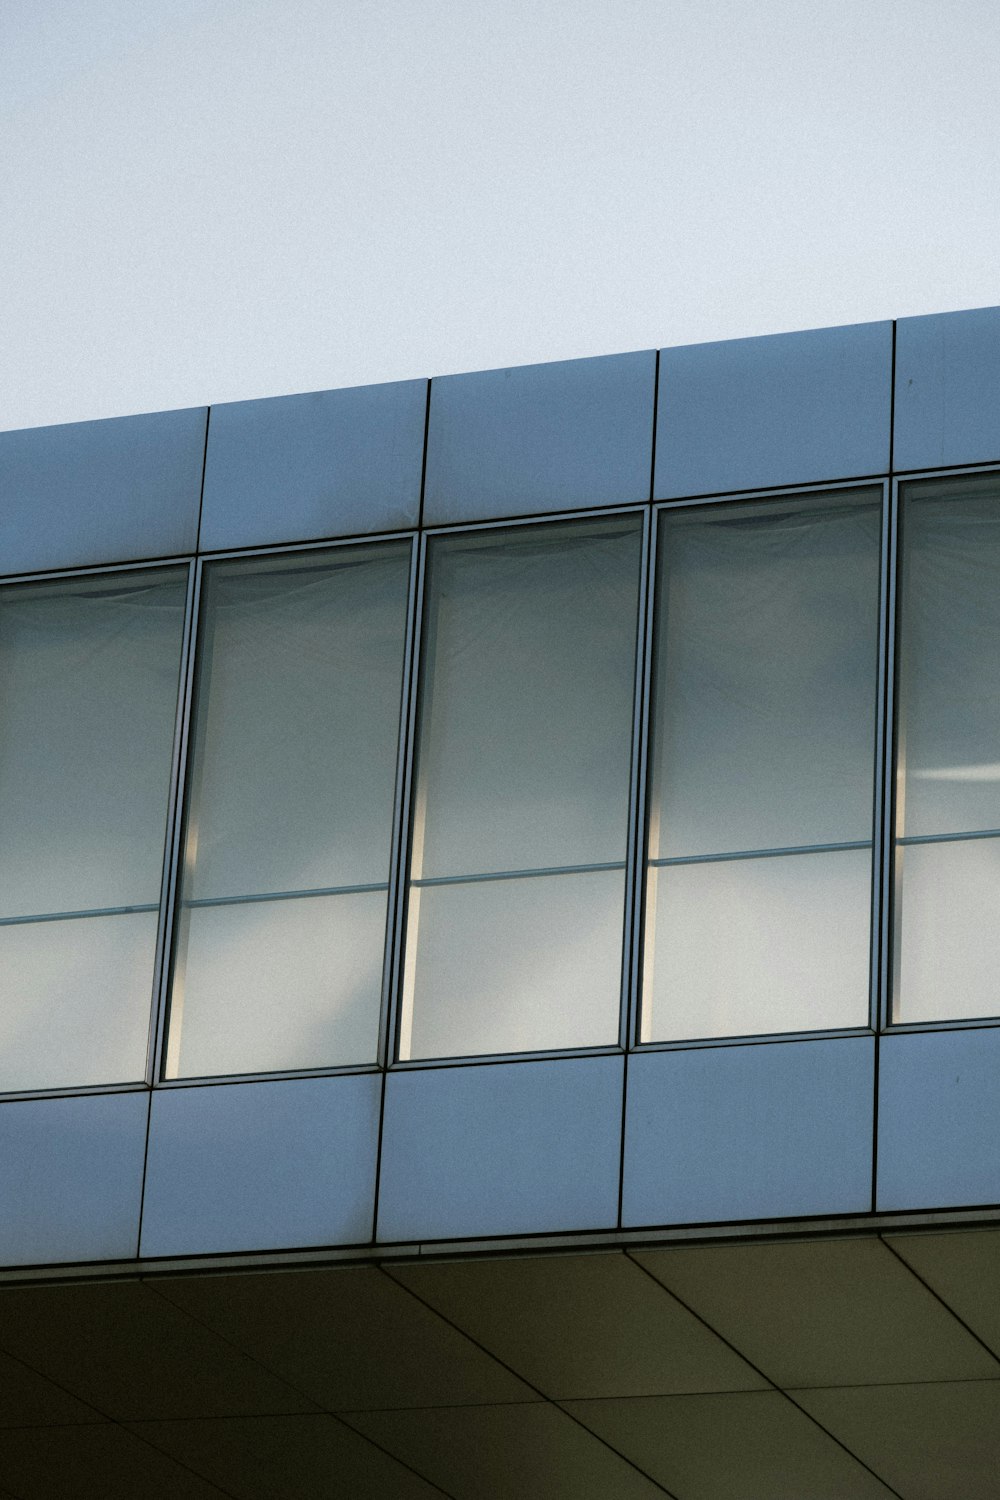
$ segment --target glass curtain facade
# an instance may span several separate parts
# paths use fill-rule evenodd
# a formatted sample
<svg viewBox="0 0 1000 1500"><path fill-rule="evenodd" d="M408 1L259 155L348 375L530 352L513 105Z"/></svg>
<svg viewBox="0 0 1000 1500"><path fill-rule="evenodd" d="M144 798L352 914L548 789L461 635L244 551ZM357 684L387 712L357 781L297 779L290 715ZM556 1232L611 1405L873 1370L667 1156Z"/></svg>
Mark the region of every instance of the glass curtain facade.
<svg viewBox="0 0 1000 1500"><path fill-rule="evenodd" d="M200 565L198 611L190 605L188 565L149 566L7 584L0 601L0 1092L50 1090L622 1046L630 1016L638 1045L869 1027L872 953L887 953L889 1022L922 1025L998 1017L1000 837L1000 479L983 473L903 484L894 557L882 557L883 491L874 486L437 532L426 539L419 568L413 537L219 558ZM150 1073L151 1022L163 1004L162 1059ZM873 930L872 913L886 909L891 926Z"/></svg>

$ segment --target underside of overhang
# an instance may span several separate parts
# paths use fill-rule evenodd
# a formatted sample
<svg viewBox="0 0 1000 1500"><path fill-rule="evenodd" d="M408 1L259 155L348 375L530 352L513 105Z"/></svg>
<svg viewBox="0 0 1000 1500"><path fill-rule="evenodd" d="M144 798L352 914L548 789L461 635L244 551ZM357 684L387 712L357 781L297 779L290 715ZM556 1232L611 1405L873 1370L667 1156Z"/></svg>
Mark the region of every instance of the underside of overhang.
<svg viewBox="0 0 1000 1500"><path fill-rule="evenodd" d="M1000 1229L958 1229L717 1243L389 1259L376 1263L236 1270L5 1286L0 1294L0 1494L14 1500L68 1497L272 1500L532 1497L605 1500L673 1495L679 1500L842 1500L893 1495L918 1500L996 1496L1000 1454Z"/></svg>

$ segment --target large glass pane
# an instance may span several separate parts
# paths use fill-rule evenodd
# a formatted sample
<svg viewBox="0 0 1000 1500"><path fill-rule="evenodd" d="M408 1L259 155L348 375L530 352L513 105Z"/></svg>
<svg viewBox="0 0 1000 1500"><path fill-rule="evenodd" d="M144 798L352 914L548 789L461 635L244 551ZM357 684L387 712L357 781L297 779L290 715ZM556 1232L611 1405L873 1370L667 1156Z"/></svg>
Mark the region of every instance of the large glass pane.
<svg viewBox="0 0 1000 1500"><path fill-rule="evenodd" d="M869 916L871 903L871 852L851 849L732 860L700 861L650 869L647 896L654 918L646 931L644 1041L665 1035L678 1039L864 1026L868 1023Z"/></svg>
<svg viewBox="0 0 1000 1500"><path fill-rule="evenodd" d="M997 1015L1000 1005L995 978L999 842L992 838L966 839L960 836L1000 830L1000 483L993 474L913 485L904 490L902 510L902 565L898 634L895 907L893 1020L906 1022Z"/></svg>
<svg viewBox="0 0 1000 1500"><path fill-rule="evenodd" d="M726 506L683 508L661 513L658 576L642 1037L657 1040L864 1025L867 1021L877 668L880 504L877 492L853 491Z"/></svg>
<svg viewBox="0 0 1000 1500"><path fill-rule="evenodd" d="M401 1058L596 1045L617 1041L630 776L641 522L629 517L456 535L435 541L429 560L411 861L411 888L400 1052ZM479 881L497 873L538 879ZM580 953L589 954L587 975L580 967ZM448 887L423 883L449 879Z"/></svg>
<svg viewBox="0 0 1000 1500"><path fill-rule="evenodd" d="M602 870L582 873L457 882L417 887L411 893L409 912L409 1035L401 1037L401 1054L406 1057L453 1056L617 1044L624 881L623 870Z"/></svg>
<svg viewBox="0 0 1000 1500"><path fill-rule="evenodd" d="M911 837L1000 828L1000 486L995 476L914 487L905 491L902 523L903 560L898 641L898 703L899 743L897 835Z"/></svg>
<svg viewBox="0 0 1000 1500"><path fill-rule="evenodd" d="M51 1089L141 1080L146 1064L158 912L146 912L0 924L0 972L3 976L4 1005L0 1008L0 1090Z"/></svg>
<svg viewBox="0 0 1000 1500"><path fill-rule="evenodd" d="M0 981L3 993L0 1089L38 1089L139 1080L145 1073L186 593L186 570L173 567L10 586L0 591Z"/></svg>
<svg viewBox="0 0 1000 1500"><path fill-rule="evenodd" d="M57 583L12 585L0 591L0 914L7 917L159 902L186 585L184 570L94 576Z"/></svg>
<svg viewBox="0 0 1000 1500"><path fill-rule="evenodd" d="M897 994L902 1002L895 1019L916 1022L995 1016L1000 1013L1000 839L984 838L914 844L897 851L896 911Z"/></svg>
<svg viewBox="0 0 1000 1500"><path fill-rule="evenodd" d="M400 714L410 546L396 542L222 563L206 568L181 905L175 953L166 1077L354 1065L376 1059Z"/></svg>
<svg viewBox="0 0 1000 1500"><path fill-rule="evenodd" d="M384 890L270 901L249 901L185 908L180 919L178 976L173 993L169 1076L198 1076L312 1068L370 1062L377 1049L387 894Z"/></svg>

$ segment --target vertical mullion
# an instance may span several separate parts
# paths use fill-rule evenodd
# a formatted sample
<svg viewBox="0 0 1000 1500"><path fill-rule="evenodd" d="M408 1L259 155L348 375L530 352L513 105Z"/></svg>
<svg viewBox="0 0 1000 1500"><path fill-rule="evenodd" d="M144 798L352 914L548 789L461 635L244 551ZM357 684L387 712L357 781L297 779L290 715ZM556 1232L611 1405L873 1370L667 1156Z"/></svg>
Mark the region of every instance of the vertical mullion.
<svg viewBox="0 0 1000 1500"><path fill-rule="evenodd" d="M405 918L409 860L416 691L419 678L419 643L422 611L425 540L418 532L411 540L410 575L408 594L407 618L400 700L400 717L384 954L382 996L377 1057L382 1067L394 1062L399 1021L396 997L400 990L401 946Z"/></svg>
<svg viewBox="0 0 1000 1500"><path fill-rule="evenodd" d="M640 629L637 644L637 661L634 770L637 785L635 814L630 835L632 841L629 868L632 873L630 953L630 1007L624 1045L630 1049L641 1042L643 966L645 926L649 914L646 910L649 787L652 722L652 682L656 601L656 574L660 510L654 507L647 517L644 536L645 555L640 594Z"/></svg>
<svg viewBox="0 0 1000 1500"><path fill-rule="evenodd" d="M404 1023L405 947L410 899L409 876L413 836L414 782L418 726L419 694L424 665L422 655L428 540L424 532L418 538L413 560L411 605L408 626L409 633L400 742L401 761L399 774L398 843L396 854L396 882L392 894L392 909L387 948L392 960L387 963L385 1012L386 1018L385 1065L390 1068L399 1058L401 1033Z"/></svg>
<svg viewBox="0 0 1000 1500"><path fill-rule="evenodd" d="M160 911L146 1077L148 1083L155 1084L162 1077L169 1006L169 991L173 968L172 957L180 863L183 849L192 704L199 631L199 616L203 563L199 558L189 562L188 588L178 686L178 701L175 726L160 902Z"/></svg>
<svg viewBox="0 0 1000 1500"><path fill-rule="evenodd" d="M885 531L886 560L884 571L886 594L884 616L885 643L882 662L884 676L882 702L883 713L880 899L879 906L880 927L877 1007L873 1019L876 1031L888 1028L892 1021L893 988L897 977L896 949L897 941L896 899L899 877L896 867L895 823L900 801L898 781L898 753L901 745L902 727L900 721L899 665L897 647L901 594L900 507L899 480L892 480L888 504Z"/></svg>

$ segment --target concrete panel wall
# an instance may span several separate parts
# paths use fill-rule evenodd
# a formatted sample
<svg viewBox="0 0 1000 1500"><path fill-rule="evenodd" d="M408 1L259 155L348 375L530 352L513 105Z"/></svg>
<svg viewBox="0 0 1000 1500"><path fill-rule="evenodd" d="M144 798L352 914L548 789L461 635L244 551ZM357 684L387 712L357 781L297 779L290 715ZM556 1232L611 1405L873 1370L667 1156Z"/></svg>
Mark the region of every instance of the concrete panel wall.
<svg viewBox="0 0 1000 1500"><path fill-rule="evenodd" d="M874 1038L854 1037L644 1053L630 1059L626 1116L623 1203L623 1227L699 1222L717 1222L867 1212L872 1197Z"/></svg>
<svg viewBox="0 0 1000 1500"><path fill-rule="evenodd" d="M432 381L424 520L427 526L640 502L649 499L656 356L648 352L445 377Z"/></svg>
<svg viewBox="0 0 1000 1500"><path fill-rule="evenodd" d="M895 393L894 467L900 471L1000 461L1000 308L989 308L905 319L898 322Z"/></svg>
<svg viewBox="0 0 1000 1500"><path fill-rule="evenodd" d="M207 413L202 408L4 433L0 434L0 575L190 554L196 548Z"/></svg>
<svg viewBox="0 0 1000 1500"><path fill-rule="evenodd" d="M153 1098L141 1244L144 1256L181 1255L370 1242L374 1215L381 1079L376 1073L198 1086L155 1091Z"/></svg>
<svg viewBox="0 0 1000 1500"><path fill-rule="evenodd" d="M419 522L427 382L414 381L221 405L211 409L199 547L205 551L415 528Z"/></svg>
<svg viewBox="0 0 1000 1500"><path fill-rule="evenodd" d="M136 1256L150 1094L144 1091L57 1098L10 1100L0 1104L0 1265L49 1264L127 1259Z"/></svg>
<svg viewBox="0 0 1000 1500"><path fill-rule="evenodd" d="M830 482L887 472L889 464L892 356L892 324L885 322L662 350L660 367L655 496L662 499L779 486Z"/></svg>

